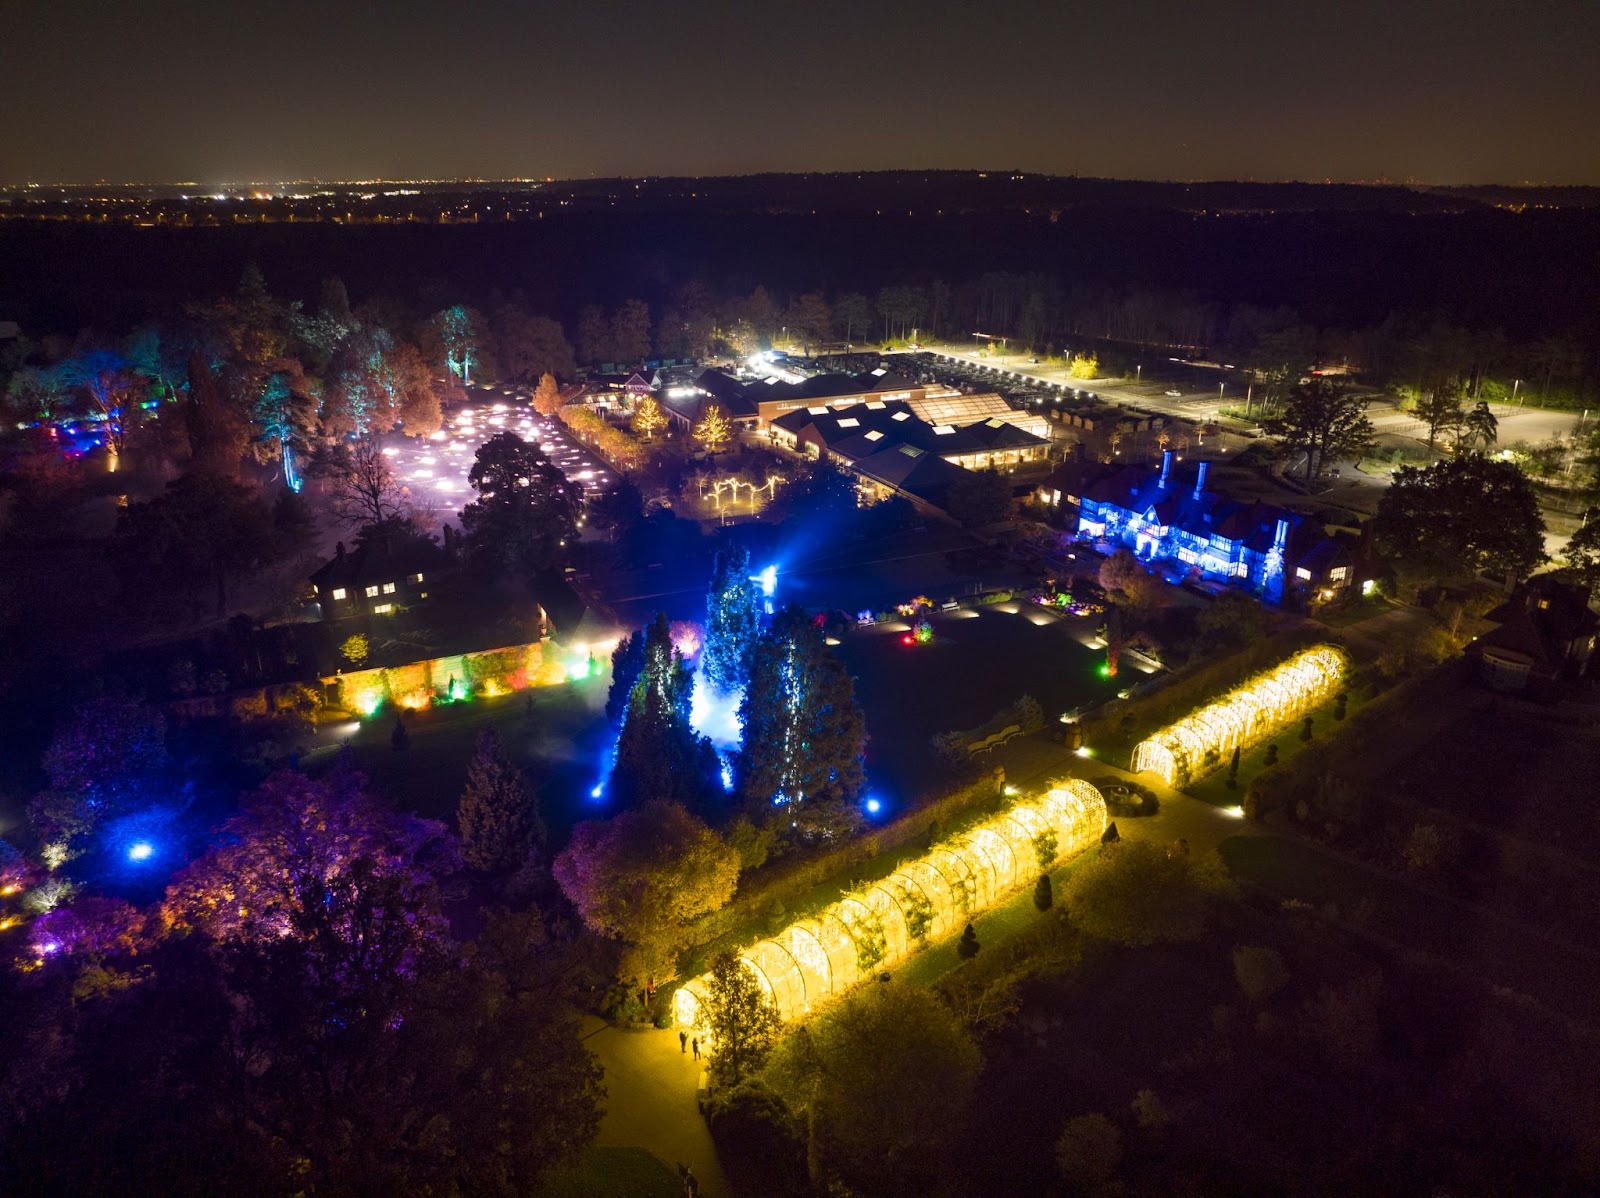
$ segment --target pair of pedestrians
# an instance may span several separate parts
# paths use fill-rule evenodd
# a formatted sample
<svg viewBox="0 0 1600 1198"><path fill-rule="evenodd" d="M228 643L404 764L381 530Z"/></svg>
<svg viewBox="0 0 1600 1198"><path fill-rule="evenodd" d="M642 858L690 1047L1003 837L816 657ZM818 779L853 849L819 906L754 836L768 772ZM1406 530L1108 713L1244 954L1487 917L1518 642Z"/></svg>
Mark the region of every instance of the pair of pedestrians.
<svg viewBox="0 0 1600 1198"><path fill-rule="evenodd" d="M680 1044L680 1052L685 1051L687 1045L692 1043L693 1055L695 1060L700 1059L700 1048L698 1038L694 1037L692 1040L685 1031L680 1030L679 1036Z"/></svg>

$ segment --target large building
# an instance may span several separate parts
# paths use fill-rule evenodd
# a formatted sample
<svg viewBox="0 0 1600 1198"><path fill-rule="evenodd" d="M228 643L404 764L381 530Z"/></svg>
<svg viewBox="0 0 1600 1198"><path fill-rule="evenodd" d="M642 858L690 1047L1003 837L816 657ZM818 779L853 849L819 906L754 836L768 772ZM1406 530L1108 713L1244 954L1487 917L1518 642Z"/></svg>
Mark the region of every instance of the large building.
<svg viewBox="0 0 1600 1198"><path fill-rule="evenodd" d="M1084 538L1130 549L1142 560L1176 565L1187 573L1217 582L1243 586L1276 603L1309 597L1331 598L1355 584L1355 547L1310 517L1255 500L1235 500L1207 488L1209 462L1202 462L1182 480L1175 476L1173 451L1164 452L1159 469L1129 467L1087 485L1079 499L1078 533Z"/></svg>
<svg viewBox="0 0 1600 1198"><path fill-rule="evenodd" d="M1026 464L1046 461L1049 443L1024 429L992 417L963 427L931 424L917 416L908 401L871 399L842 405L812 405L774 418L769 429L774 444L810 457L828 460L856 474L864 493L876 498L899 494L921 507L944 508L949 488L968 470L996 469L1008 473Z"/></svg>

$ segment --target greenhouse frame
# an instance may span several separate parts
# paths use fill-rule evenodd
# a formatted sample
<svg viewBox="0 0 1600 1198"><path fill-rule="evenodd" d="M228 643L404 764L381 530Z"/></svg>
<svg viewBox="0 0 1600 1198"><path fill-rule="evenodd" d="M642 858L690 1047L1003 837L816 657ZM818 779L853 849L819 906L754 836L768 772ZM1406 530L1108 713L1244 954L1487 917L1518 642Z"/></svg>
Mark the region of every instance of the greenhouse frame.
<svg viewBox="0 0 1600 1198"><path fill-rule="evenodd" d="M889 876L856 889L815 915L795 921L778 934L746 948L739 956L774 1002L784 1021L802 1017L861 981L960 930L970 918L1039 876L1038 837L1053 832L1057 841L1052 865L1099 843L1106 827L1106 806L1098 790L1084 781L1072 779L1052 783L1044 795L1024 801L896 868ZM674 996L674 1012L679 1026L704 1028L704 1003L708 992L709 974L686 982Z"/></svg>
<svg viewBox="0 0 1600 1198"><path fill-rule="evenodd" d="M1271 669L1255 675L1219 699L1149 737L1135 748L1132 760L1133 772L1154 772L1173 788L1182 788L1220 767L1236 748L1245 749L1281 732L1302 715L1332 698L1349 678L1349 657L1337 646L1322 644L1301 651Z"/></svg>

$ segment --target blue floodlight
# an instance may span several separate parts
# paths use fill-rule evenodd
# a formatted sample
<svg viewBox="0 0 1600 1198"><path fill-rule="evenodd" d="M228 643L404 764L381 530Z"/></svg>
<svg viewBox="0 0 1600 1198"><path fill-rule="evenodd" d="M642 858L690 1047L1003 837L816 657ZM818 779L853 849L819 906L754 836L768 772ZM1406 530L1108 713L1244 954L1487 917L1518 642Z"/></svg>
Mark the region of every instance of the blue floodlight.
<svg viewBox="0 0 1600 1198"><path fill-rule="evenodd" d="M154 853L154 847L149 841L139 840L131 844L127 851L128 858L135 862L142 862L152 857Z"/></svg>
<svg viewBox="0 0 1600 1198"><path fill-rule="evenodd" d="M873 815L879 814L882 808L881 801L877 798L874 797L866 799L865 808L868 814Z"/></svg>

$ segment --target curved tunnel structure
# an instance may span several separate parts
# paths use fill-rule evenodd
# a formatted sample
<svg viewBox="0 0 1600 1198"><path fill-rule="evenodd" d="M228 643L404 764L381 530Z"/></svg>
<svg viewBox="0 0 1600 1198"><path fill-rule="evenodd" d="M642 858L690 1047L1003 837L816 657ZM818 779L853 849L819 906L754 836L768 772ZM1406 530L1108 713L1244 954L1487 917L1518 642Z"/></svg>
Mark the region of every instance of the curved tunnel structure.
<svg viewBox="0 0 1600 1198"><path fill-rule="evenodd" d="M1349 672L1349 658L1341 648L1324 644L1303 650L1273 668L1253 676L1217 700L1141 742L1134 751L1131 768L1135 772L1156 772L1168 785L1179 789L1221 765L1236 747L1246 748L1281 732L1296 719L1330 699L1343 684Z"/></svg>
<svg viewBox="0 0 1600 1198"><path fill-rule="evenodd" d="M1039 875L1038 837L1055 834L1054 862L1069 858L1098 843L1106 827L1106 808L1100 792L1087 783L1076 779L1053 783L1045 794L1021 803L900 866L887 877L861 886L815 915L794 922L777 935L757 942L740 954L743 964L754 974L785 1020L801 1017L866 978L963 927L969 918ZM699 1026L709 978L706 974L686 982L674 996L674 1013L681 1027Z"/></svg>

